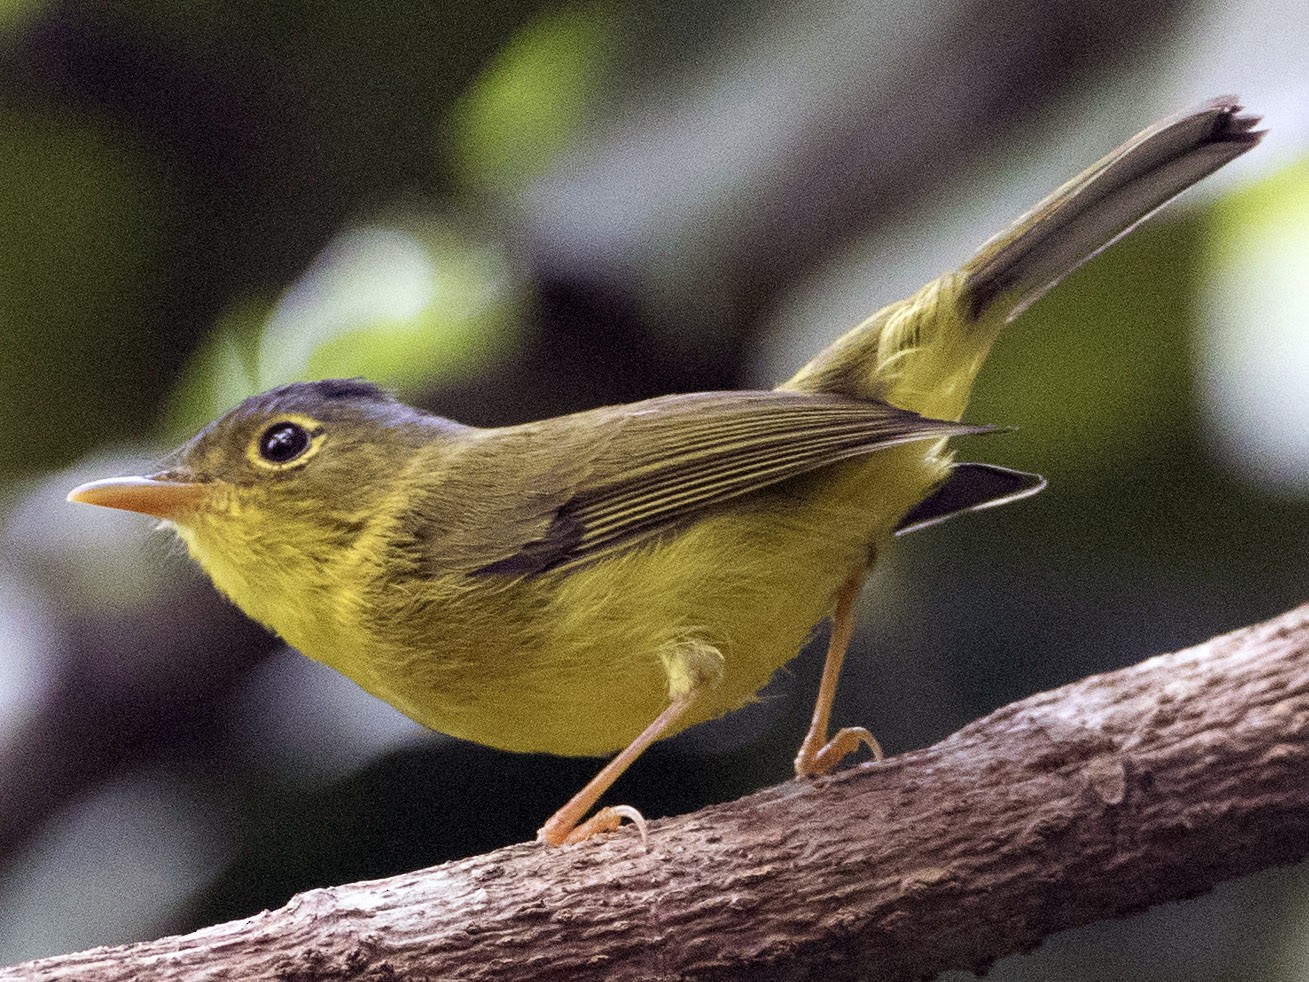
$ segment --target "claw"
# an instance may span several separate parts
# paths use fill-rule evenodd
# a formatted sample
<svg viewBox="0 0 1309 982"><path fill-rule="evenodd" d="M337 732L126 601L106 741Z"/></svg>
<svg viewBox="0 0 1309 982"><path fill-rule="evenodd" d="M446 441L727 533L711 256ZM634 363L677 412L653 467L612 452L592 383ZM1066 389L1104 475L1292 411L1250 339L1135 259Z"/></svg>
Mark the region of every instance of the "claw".
<svg viewBox="0 0 1309 982"><path fill-rule="evenodd" d="M861 745L869 748L875 761L880 762L884 759L882 748L870 731L861 727L841 728L825 745L815 751L807 744L802 747L795 760L795 770L798 776L809 777L828 774L846 757L858 750Z"/></svg>
<svg viewBox="0 0 1309 982"><path fill-rule="evenodd" d="M643 848L648 849L647 823L639 811L631 806L619 805L603 808L587 819L568 831L566 835L560 837L548 825L539 831L537 837L538 841L551 845L568 845L581 842L595 835L616 830L620 827L624 819L631 821L639 832Z"/></svg>
<svg viewBox="0 0 1309 982"><path fill-rule="evenodd" d="M583 841L599 833L617 830L625 817L635 825L640 835L643 848L648 849L648 835L646 821L639 811L632 806L620 805L604 808L572 830L564 840L564 844L571 844Z"/></svg>

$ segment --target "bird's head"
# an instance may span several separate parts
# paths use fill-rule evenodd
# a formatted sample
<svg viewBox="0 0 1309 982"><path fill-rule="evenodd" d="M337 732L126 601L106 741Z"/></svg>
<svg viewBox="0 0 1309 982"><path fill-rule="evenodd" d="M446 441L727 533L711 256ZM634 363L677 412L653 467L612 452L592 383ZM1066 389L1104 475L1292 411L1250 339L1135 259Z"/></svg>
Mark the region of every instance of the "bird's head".
<svg viewBox="0 0 1309 982"><path fill-rule="evenodd" d="M407 406L375 386L357 379L289 384L247 399L204 429L164 461L162 470L145 476L111 478L81 485L67 496L72 501L133 511L160 518L184 540L190 552L224 592L253 614L260 606L260 596L310 588L354 545L393 494L404 494L402 476L411 468L415 454L462 427Z"/></svg>

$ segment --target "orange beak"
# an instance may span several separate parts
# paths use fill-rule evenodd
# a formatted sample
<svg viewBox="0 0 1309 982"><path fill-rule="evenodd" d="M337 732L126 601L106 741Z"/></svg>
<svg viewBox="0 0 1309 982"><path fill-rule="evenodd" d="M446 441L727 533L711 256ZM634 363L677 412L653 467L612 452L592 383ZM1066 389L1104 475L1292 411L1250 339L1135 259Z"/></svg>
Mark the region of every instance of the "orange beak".
<svg viewBox="0 0 1309 982"><path fill-rule="evenodd" d="M81 485L70 492L66 499L70 501L132 511L164 519L172 519L202 508L212 488L210 483L180 480L168 473L149 477L122 477L95 481Z"/></svg>

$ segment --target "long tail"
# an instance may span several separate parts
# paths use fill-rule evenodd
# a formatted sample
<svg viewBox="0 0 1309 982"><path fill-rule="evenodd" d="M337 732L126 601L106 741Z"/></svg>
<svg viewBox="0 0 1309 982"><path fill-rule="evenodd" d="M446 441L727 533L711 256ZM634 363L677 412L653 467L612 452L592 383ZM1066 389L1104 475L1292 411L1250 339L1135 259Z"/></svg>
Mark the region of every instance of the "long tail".
<svg viewBox="0 0 1309 982"><path fill-rule="evenodd" d="M1048 196L1006 230L988 241L958 270L938 278L911 297L883 308L824 350L781 388L834 393L877 399L939 419L958 420L963 413L974 379L1000 329L1070 272L1118 239L1179 193L1256 145L1264 134L1253 129L1259 117L1243 115L1235 97L1222 97L1155 123Z"/></svg>

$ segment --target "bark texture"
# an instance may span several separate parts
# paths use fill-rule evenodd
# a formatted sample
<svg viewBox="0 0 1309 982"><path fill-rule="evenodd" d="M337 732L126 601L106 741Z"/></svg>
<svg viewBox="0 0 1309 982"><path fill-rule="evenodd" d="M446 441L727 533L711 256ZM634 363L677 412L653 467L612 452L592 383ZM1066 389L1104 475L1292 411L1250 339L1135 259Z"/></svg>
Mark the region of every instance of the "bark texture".
<svg viewBox="0 0 1309 982"><path fill-rule="evenodd" d="M948 968L983 968L1004 955L1031 949L1050 933L1207 891L1215 883L1309 854L1309 604L1263 624L1011 704L929 748L815 781L794 781L732 803L652 824L648 852L631 829L557 851L529 844L389 879L306 892L281 909L179 937L52 958L0 970L0 980L281 980L888 979L926 978Z"/></svg>

